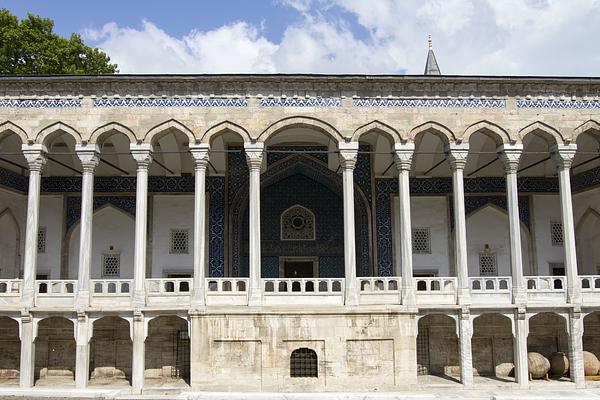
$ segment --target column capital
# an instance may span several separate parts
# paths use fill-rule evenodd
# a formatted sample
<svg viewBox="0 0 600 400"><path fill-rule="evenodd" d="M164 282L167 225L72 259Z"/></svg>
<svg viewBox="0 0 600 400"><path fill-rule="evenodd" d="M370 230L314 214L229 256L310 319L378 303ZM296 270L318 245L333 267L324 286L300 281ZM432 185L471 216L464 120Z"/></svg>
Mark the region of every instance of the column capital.
<svg viewBox="0 0 600 400"><path fill-rule="evenodd" d="M523 145L519 143L520 144L506 144L502 145L497 148L497 153L500 159L503 161L506 173L516 173L518 169L520 158L523 151Z"/></svg>
<svg viewBox="0 0 600 400"><path fill-rule="evenodd" d="M201 143L197 144L189 144L189 150L193 158L195 167L205 168L208 164L209 160L209 155L210 147L208 143Z"/></svg>
<svg viewBox="0 0 600 400"><path fill-rule="evenodd" d="M347 169L354 170L357 160L359 146L359 142L340 142L338 145L340 166L341 165L343 169Z"/></svg>
<svg viewBox="0 0 600 400"><path fill-rule="evenodd" d="M459 169L464 169L466 165L468 156L469 148L468 144L464 143L459 144L457 143L450 143L445 149L452 171Z"/></svg>
<svg viewBox="0 0 600 400"><path fill-rule="evenodd" d="M22 144L22 150L23 154L28 164L30 171L36 171L41 172L47 160L47 149L45 145L41 144Z"/></svg>
<svg viewBox="0 0 600 400"><path fill-rule="evenodd" d="M575 156L577 148L577 144L571 143L573 144L560 144L552 146L550 150L550 153L557 166L559 170L569 169Z"/></svg>
<svg viewBox="0 0 600 400"><path fill-rule="evenodd" d="M80 160L84 172L88 172L93 173L99 162L100 158L100 150L97 144L85 144L87 145L80 144L76 144L75 150L77 155Z"/></svg>
<svg viewBox="0 0 600 400"><path fill-rule="evenodd" d="M153 149L152 145L145 143L140 144L130 144L130 151L133 157L137 163L138 167L143 167L147 168L152 161L152 157Z"/></svg>
<svg viewBox="0 0 600 400"><path fill-rule="evenodd" d="M262 166L262 162L264 154L264 143L260 142L244 142L244 148L247 162L249 170L260 170Z"/></svg>
<svg viewBox="0 0 600 400"><path fill-rule="evenodd" d="M415 147L414 143L396 143L394 146L394 159L396 166L399 171L410 171L412 164L412 160L414 153Z"/></svg>

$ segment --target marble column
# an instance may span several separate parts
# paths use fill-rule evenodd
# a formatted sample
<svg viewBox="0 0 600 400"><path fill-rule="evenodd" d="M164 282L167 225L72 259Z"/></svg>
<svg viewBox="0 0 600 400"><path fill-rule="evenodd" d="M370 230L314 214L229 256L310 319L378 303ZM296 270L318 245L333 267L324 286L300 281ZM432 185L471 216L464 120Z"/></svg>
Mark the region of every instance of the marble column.
<svg viewBox="0 0 600 400"><path fill-rule="evenodd" d="M264 152L264 144L259 142L246 142L244 146L249 172L249 278L250 282L249 287L249 297L248 304L251 306L258 306L262 304L261 269L261 226L260 209L261 205L260 198L260 178L262 163Z"/></svg>
<svg viewBox="0 0 600 400"><path fill-rule="evenodd" d="M452 170L453 186L454 236L454 259L458 282L458 304L470 304L470 292L468 272L465 203L463 173L467 162L468 152L468 144L450 144L447 148L448 159Z"/></svg>
<svg viewBox="0 0 600 400"><path fill-rule="evenodd" d="M504 163L507 195L507 207L509 224L510 258L512 277L512 291L513 303L520 305L525 304L527 300L523 274L520 222L518 196L517 175L520 157L522 153L523 148L522 144L504 144L497 149L498 154Z"/></svg>
<svg viewBox="0 0 600 400"><path fill-rule="evenodd" d="M194 160L195 180L194 215L194 252L193 265L194 269L193 278L193 289L191 303L193 309L200 309L205 307L205 287L206 265L207 256L206 251L206 171L209 160L209 144L190 144L189 149Z"/></svg>
<svg viewBox="0 0 600 400"><path fill-rule="evenodd" d="M146 330L144 316L140 311L134 311L132 323L133 324L132 331L132 394L141 394L144 384L145 358L145 348Z"/></svg>
<svg viewBox="0 0 600 400"><path fill-rule="evenodd" d="M570 376L571 380L580 388L585 388L584 360L583 357L583 335L584 327L580 307L575 306L575 308L570 310L569 321L569 354Z"/></svg>
<svg viewBox="0 0 600 400"><path fill-rule="evenodd" d="M528 322L526 318L526 312L524 307L520 307L514 311L514 330L513 343L515 379L520 388L527 388L529 385L528 362L527 352L528 354L527 340L529 332L528 326Z"/></svg>
<svg viewBox="0 0 600 400"><path fill-rule="evenodd" d="M354 199L354 191L353 174L357 159L359 144L358 142L339 142L339 152L340 164L342 169L343 191L344 236L345 296L345 304L351 306L355 306L359 304L358 293L358 288L356 276L355 216L354 213L355 206Z"/></svg>
<svg viewBox="0 0 600 400"><path fill-rule="evenodd" d="M472 386L473 384L472 347L471 344L473 331L471 318L470 317L470 310L465 306L459 313L459 344L460 366L461 383L465 386Z"/></svg>
<svg viewBox="0 0 600 400"><path fill-rule="evenodd" d="M400 261L402 280L402 304L412 306L416 305L416 296L413 276L412 253L412 234L410 204L410 197L409 176L412 164L412 160L415 148L414 143L395 143L395 160L396 166L399 172L398 180L399 200L399 207L398 211L399 219L398 233L400 238L399 243L399 252L396 256Z"/></svg>
<svg viewBox="0 0 600 400"><path fill-rule="evenodd" d="M90 344L89 345L90 338L89 330L90 324L88 317L85 312L77 312L76 333L76 349L75 382L76 389L85 389L87 386L89 378Z"/></svg>
<svg viewBox="0 0 600 400"><path fill-rule="evenodd" d="M147 208L148 194L148 169L152 159L152 146L149 144L131 144L130 149L131 153L137 164L136 195L135 237L134 244L134 288L133 303L135 307L141 307L145 305L145 291L147 243L147 220L148 212Z"/></svg>
<svg viewBox="0 0 600 400"><path fill-rule="evenodd" d="M92 255L93 204L94 190L94 172L99 162L100 150L97 145L84 145L76 144L76 152L81 162L83 171L82 176L82 186L80 230L79 257L76 309L83 309L89 306L90 302L90 274Z"/></svg>
<svg viewBox="0 0 600 400"><path fill-rule="evenodd" d="M22 147L23 154L29 166L29 182L27 212L26 230L26 234L24 250L24 262L23 289L21 303L21 308L28 309L34 306L35 281L37 268L39 217L40 194L41 178L43 168L47 160L47 150L45 146L40 144L24 144Z"/></svg>
<svg viewBox="0 0 600 400"><path fill-rule="evenodd" d="M35 332L33 319L30 313L22 313L21 317L20 338L21 349L20 352L20 387L24 389L33 387L34 383L35 350Z"/></svg>
<svg viewBox="0 0 600 400"><path fill-rule="evenodd" d="M575 234L572 199L570 176L570 168L578 146L574 144L554 146L551 150L552 156L557 165L559 182L560 200L561 211L563 230L564 265L567 278L567 298L569 303L581 304L582 299L581 290L581 283L578 276L576 255Z"/></svg>

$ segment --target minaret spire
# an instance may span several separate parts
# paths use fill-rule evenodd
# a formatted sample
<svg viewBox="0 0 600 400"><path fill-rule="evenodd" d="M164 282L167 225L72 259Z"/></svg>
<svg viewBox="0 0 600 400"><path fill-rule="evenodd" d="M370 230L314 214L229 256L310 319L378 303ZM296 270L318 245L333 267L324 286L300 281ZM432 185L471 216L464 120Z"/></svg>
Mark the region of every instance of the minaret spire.
<svg viewBox="0 0 600 400"><path fill-rule="evenodd" d="M436 59L435 55L433 51L432 41L431 35L428 36L428 52L424 75L442 75Z"/></svg>

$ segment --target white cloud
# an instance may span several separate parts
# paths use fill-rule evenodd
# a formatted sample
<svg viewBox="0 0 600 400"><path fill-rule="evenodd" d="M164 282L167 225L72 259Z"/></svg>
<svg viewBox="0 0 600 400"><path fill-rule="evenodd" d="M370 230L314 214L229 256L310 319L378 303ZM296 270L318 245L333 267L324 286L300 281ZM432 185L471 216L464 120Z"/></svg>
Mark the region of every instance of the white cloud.
<svg viewBox="0 0 600 400"><path fill-rule="evenodd" d="M230 23L212 31L193 30L181 38L174 37L150 22L144 21L140 29L107 24L99 29L84 31L84 37L107 52L123 73L159 73L302 72L325 73L422 73L425 60L427 35L432 34L437 58L443 73L452 74L584 75L599 75L600 53L600 0L375 0L276 0L281 4L294 8L299 14L298 22L288 26L280 38L271 40L265 36L263 26L257 27L242 21ZM356 23L367 32L367 36L356 34ZM345 19L352 14L357 22Z"/></svg>

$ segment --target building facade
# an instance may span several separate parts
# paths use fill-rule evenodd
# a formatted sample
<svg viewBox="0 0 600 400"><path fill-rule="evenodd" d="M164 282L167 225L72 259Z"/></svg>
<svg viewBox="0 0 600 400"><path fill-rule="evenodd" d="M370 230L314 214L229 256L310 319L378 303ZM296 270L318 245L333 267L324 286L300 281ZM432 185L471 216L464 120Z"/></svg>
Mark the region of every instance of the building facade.
<svg viewBox="0 0 600 400"><path fill-rule="evenodd" d="M114 76L0 77L0 343L0 378L25 388L56 381L82 388L111 380L138 394L156 382L185 381L193 390L308 391L389 390L415 388L427 374L454 377L467 387L486 375L528 387L527 352L564 352L570 360L570 385L584 387L583 350L600 355L600 148L600 79L429 76L224 75L220 76Z"/></svg>

